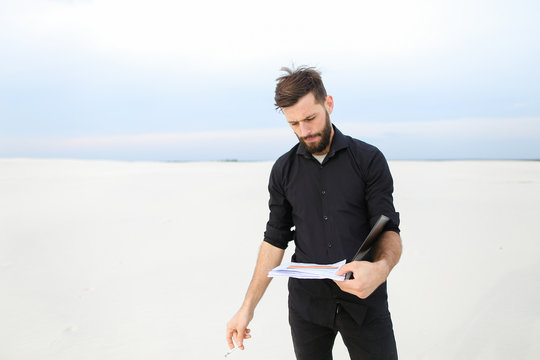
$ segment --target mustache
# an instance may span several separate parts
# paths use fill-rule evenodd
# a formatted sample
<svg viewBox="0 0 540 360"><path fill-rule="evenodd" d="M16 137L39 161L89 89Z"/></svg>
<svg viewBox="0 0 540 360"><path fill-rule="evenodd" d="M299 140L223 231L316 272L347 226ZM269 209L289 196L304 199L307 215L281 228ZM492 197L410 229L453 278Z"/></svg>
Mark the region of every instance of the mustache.
<svg viewBox="0 0 540 360"><path fill-rule="evenodd" d="M312 134L307 136L301 137L302 140L307 140L309 138L316 136L322 136L322 133L314 133L316 134Z"/></svg>

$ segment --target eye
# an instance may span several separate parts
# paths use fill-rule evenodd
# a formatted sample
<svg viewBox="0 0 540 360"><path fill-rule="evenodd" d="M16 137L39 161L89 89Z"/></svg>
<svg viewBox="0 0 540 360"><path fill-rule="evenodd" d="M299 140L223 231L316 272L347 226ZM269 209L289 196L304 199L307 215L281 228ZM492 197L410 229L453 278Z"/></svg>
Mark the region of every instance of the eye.
<svg viewBox="0 0 540 360"><path fill-rule="evenodd" d="M297 126L298 124L298 122L294 121L296 122L290 122L290 125L293 126Z"/></svg>

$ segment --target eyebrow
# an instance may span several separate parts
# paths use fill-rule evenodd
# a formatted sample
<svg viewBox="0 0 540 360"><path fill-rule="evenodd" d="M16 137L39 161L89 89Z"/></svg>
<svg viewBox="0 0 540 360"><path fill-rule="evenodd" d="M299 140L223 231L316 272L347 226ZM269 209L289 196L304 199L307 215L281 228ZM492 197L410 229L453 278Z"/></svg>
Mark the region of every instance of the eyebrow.
<svg viewBox="0 0 540 360"><path fill-rule="evenodd" d="M298 120L294 120L288 121L290 123L302 121L306 120L310 118L314 118L317 114L318 113L315 113L311 114L307 116L302 119Z"/></svg>

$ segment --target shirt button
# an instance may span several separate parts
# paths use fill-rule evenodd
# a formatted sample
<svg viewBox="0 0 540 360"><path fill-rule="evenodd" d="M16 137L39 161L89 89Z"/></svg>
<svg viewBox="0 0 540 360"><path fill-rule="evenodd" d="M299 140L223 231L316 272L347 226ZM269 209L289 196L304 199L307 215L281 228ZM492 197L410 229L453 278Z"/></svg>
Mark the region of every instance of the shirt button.
<svg viewBox="0 0 540 360"><path fill-rule="evenodd" d="M326 215L324 216L323 217L324 220L328 220L328 218Z"/></svg>
<svg viewBox="0 0 540 360"><path fill-rule="evenodd" d="M324 191L323 189L321 192L322 195L325 195L326 193L325 189Z"/></svg>
<svg viewBox="0 0 540 360"><path fill-rule="evenodd" d="M331 248L332 247L332 243L328 243L328 247Z"/></svg>

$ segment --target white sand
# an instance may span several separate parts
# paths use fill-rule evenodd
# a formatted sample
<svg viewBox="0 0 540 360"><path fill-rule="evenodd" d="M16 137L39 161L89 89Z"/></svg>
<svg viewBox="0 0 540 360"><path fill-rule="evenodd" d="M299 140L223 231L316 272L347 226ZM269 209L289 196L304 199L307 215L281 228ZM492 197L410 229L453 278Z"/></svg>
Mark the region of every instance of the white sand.
<svg viewBox="0 0 540 360"><path fill-rule="evenodd" d="M1 360L126 359L222 359L227 349L224 338L225 324L240 304L249 281L268 214L266 185L272 163L140 163L58 160L0 160L0 356ZM540 216L540 162L391 162L395 183L396 208L401 212L404 255L389 279L390 304L401 359L536 359L540 353L540 237L537 224ZM275 279L260 305L252 325L253 336L244 352L236 351L229 359L293 359L286 309L286 279ZM339 340L334 353L336 359L347 359L346 351Z"/></svg>

